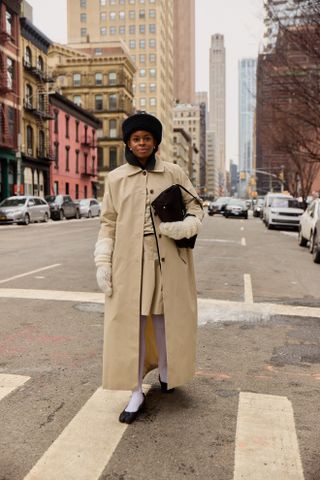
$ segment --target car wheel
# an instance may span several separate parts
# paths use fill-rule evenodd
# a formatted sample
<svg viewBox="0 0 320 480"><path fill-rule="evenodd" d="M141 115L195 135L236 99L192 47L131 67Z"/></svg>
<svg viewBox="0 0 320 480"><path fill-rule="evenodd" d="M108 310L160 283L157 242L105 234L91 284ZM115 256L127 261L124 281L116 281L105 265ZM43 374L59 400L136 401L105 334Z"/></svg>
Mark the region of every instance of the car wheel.
<svg viewBox="0 0 320 480"><path fill-rule="evenodd" d="M61 209L59 213L59 219L61 220L65 220L66 217L65 216L63 209Z"/></svg>
<svg viewBox="0 0 320 480"><path fill-rule="evenodd" d="M248 214L247 214L243 217L246 219L248 219Z"/></svg>
<svg viewBox="0 0 320 480"><path fill-rule="evenodd" d="M272 230L273 229L273 225L269 223L266 224L268 230Z"/></svg>
<svg viewBox="0 0 320 480"><path fill-rule="evenodd" d="M90 210L88 212L88 218L92 218L92 214Z"/></svg>
<svg viewBox="0 0 320 480"><path fill-rule="evenodd" d="M43 222L47 223L49 219L49 216L47 212L44 214Z"/></svg>
<svg viewBox="0 0 320 480"><path fill-rule="evenodd" d="M78 209L77 208L75 218L78 219L80 219L80 213Z"/></svg>
<svg viewBox="0 0 320 480"><path fill-rule="evenodd" d="M301 229L299 229L298 238L298 245L302 247L306 247L308 242L308 240L304 238L302 234Z"/></svg>
<svg viewBox="0 0 320 480"><path fill-rule="evenodd" d="M213 213L208 213L209 216L213 216Z"/></svg>
<svg viewBox="0 0 320 480"><path fill-rule="evenodd" d="M26 213L23 220L23 224L25 225L29 225L30 221L30 217L29 214Z"/></svg>

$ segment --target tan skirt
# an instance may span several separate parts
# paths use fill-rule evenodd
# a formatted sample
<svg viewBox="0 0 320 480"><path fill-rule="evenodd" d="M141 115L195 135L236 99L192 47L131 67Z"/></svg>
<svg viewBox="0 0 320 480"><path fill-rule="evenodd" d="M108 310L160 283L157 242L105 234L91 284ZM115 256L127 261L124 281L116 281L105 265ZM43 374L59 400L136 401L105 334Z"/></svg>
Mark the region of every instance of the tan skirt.
<svg viewBox="0 0 320 480"><path fill-rule="evenodd" d="M144 237L143 254L142 269L141 292L141 304L140 311L141 315L157 314L159 315L164 313L163 304L163 300L162 281L155 236L153 235L148 235Z"/></svg>

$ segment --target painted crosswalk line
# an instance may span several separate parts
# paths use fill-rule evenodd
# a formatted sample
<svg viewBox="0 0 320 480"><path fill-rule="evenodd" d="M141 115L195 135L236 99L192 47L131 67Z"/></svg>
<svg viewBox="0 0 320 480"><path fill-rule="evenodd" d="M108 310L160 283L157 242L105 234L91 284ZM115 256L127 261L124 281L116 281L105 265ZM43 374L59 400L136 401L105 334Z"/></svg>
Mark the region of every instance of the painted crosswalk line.
<svg viewBox="0 0 320 480"><path fill-rule="evenodd" d="M237 422L234 480L300 480L304 479L295 427L293 412L291 403L286 397L240 392Z"/></svg>
<svg viewBox="0 0 320 480"><path fill-rule="evenodd" d="M86 403L54 442L26 476L23 480L97 480L105 468L127 427L118 421L119 414L127 404L131 392L123 391L112 391L99 388ZM150 386L144 386L144 390L146 393Z"/></svg>
<svg viewBox="0 0 320 480"><path fill-rule="evenodd" d="M0 374L0 401L12 392L17 388L21 386L25 383L31 378L27 376L26 376L10 374Z"/></svg>

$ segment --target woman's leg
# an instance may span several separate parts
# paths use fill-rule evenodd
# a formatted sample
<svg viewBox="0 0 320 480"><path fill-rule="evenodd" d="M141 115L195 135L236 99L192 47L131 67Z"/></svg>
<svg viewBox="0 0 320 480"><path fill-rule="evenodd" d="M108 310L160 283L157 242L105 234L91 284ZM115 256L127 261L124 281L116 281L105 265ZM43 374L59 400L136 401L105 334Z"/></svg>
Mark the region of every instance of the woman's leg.
<svg viewBox="0 0 320 480"><path fill-rule="evenodd" d="M125 409L126 412L136 412L139 408L144 398L142 390L142 385L144 369L145 353L146 349L145 340L145 330L147 317L141 314L140 319L140 324L139 347L139 364L138 381L138 385L136 389L132 393L131 399L130 399L129 403Z"/></svg>
<svg viewBox="0 0 320 480"><path fill-rule="evenodd" d="M165 322L164 315L152 315L154 330L156 339L158 354L158 365L159 373L161 381L167 383L168 379L167 378L167 352L166 347L165 326Z"/></svg>

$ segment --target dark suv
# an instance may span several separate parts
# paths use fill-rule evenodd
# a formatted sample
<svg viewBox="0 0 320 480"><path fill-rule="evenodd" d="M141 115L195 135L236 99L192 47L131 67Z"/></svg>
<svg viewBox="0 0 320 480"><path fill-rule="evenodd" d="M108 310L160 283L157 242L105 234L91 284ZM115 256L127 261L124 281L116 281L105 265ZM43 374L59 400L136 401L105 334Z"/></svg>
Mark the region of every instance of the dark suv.
<svg viewBox="0 0 320 480"><path fill-rule="evenodd" d="M45 197L45 198L50 207L51 217L54 220L62 220L66 218L73 218L80 219L80 208L79 204L73 201L69 195L49 195Z"/></svg>

